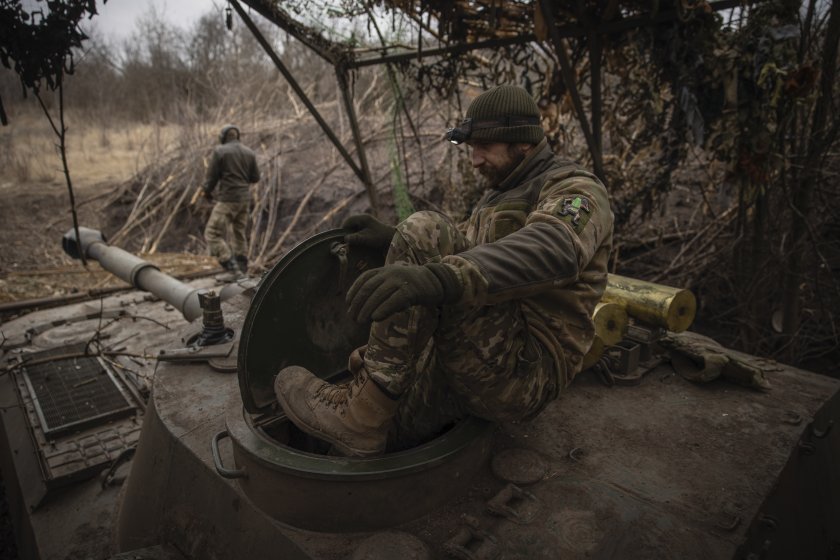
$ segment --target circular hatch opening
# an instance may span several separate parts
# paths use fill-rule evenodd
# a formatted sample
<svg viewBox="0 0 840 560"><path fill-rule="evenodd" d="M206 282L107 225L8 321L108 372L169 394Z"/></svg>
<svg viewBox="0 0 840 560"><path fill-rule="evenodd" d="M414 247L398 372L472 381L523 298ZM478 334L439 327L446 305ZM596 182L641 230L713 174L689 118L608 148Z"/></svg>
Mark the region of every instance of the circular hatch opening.
<svg viewBox="0 0 840 560"><path fill-rule="evenodd" d="M341 456L334 453L330 444L308 434L297 427L281 412L274 410L270 412L247 416L250 426L262 436L273 443L309 454L325 456ZM392 433L389 437L386 455L406 451L418 446L430 444L440 437L444 436L457 426L463 420L455 420L441 426L421 440L413 439L406 441ZM346 371L335 378L334 382L338 384L350 382L352 375Z"/></svg>
<svg viewBox="0 0 840 560"><path fill-rule="evenodd" d="M244 408L229 409L226 418L227 432L233 444L234 458L240 473L237 482L250 499L266 513L287 524L308 530L333 532L366 531L395 526L428 513L465 489L474 473L487 462L494 425L470 416L433 432L438 435L408 449L391 449L380 457L351 458L329 455L329 445L301 432L278 413L273 388L274 376L287 365L299 365L331 381L349 376L346 363L351 352L366 343L370 325L359 325L346 316L345 292L363 271L383 265L385 255L364 248L347 250L343 230L333 230L313 236L288 252L261 280L245 319L239 345L238 374Z"/></svg>

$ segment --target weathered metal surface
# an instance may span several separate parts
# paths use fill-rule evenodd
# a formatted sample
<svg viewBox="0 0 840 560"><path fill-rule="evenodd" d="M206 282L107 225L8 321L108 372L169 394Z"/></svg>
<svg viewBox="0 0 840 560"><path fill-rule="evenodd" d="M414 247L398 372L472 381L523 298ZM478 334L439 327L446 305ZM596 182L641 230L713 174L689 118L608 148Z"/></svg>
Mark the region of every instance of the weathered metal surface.
<svg viewBox="0 0 840 560"><path fill-rule="evenodd" d="M192 363L167 363L160 365L153 397L145 416L142 439L132 462L131 474L125 484L114 529L117 551L126 551L154 546L163 543L171 545L192 559L219 558L281 558L295 560L308 558L299 545L286 534L278 523L258 510L236 485L218 475L214 467L209 442L214 434L224 429L224 411L234 401L241 407L235 376L212 372L204 365ZM234 464L229 443L220 449L226 464Z"/></svg>
<svg viewBox="0 0 840 560"><path fill-rule="evenodd" d="M288 365L299 365L325 378L344 371L350 351L367 343L369 324L357 324L346 315L345 293L362 271L382 265L384 257L379 251L361 248L348 251L344 243L342 230L331 230L311 237L288 252L261 281L248 310L240 339L238 372L243 401L248 412L256 413L275 404L273 381L278 371Z"/></svg>
<svg viewBox="0 0 840 560"><path fill-rule="evenodd" d="M95 356L84 356L84 345L71 345L26 354L24 360L14 359L9 365L8 379L13 383L8 389L14 393L19 407L16 412L25 426L23 432L8 435L21 456L21 448L27 448L25 456L35 457L37 468L22 471L27 481L21 484L23 501L32 509L39 507L52 491L83 478L92 476L105 468L124 451L136 445L140 434L138 418L142 405L127 387L128 381ZM21 464L28 463L27 459L20 458Z"/></svg>
<svg viewBox="0 0 840 560"><path fill-rule="evenodd" d="M495 454L491 464L491 468L494 475L501 480L520 485L529 485L540 481L548 472L548 465L545 459L538 453L528 448L517 447L507 449Z"/></svg>
<svg viewBox="0 0 840 560"><path fill-rule="evenodd" d="M444 545L459 531L493 536L495 549L506 558L637 558L641 557L722 558L733 556L747 529L806 427L788 422L792 414L809 419L840 386L837 381L766 361L756 361L773 379L774 391L760 394L719 380L709 385L695 385L675 376L665 363L641 379L639 386L606 388L590 374L583 374L533 422L506 425L493 443L494 455L502 456L511 449L528 449L547 465L543 475L525 488L535 499L524 498L524 506L501 498L502 506L489 510L488 502L504 490L508 481L500 479L488 466L464 482L464 495L415 520L396 527L426 542L436 557L445 557ZM239 481L225 481L215 473L208 443L214 434L225 428L219 416L221 401L227 393L226 409L241 412L236 386L223 375L210 375L200 365L161 364L155 398L159 427L172 434L170 443L142 444L139 452L145 467L135 460L135 473L152 467L157 481L130 479L121 519L139 546L165 539L176 539L180 547L205 547L194 527L224 526L246 516L262 531L269 516L245 493ZM368 535L315 533L269 523L273 530L313 558L345 559ZM183 483L187 472L204 486L214 477L224 492L239 497L238 511L227 505L190 504L186 491L172 486ZM232 531L212 536L215 546L248 546L254 557L261 557L254 545ZM220 449L226 465L247 470L253 465L242 465L224 441ZM479 529L464 529L463 514L476 518ZM189 521L166 512L190 509ZM401 503L406 494L391 488L393 499ZM275 500L283 500L283 484L278 483ZM155 501L154 510L136 511L138 503L147 507ZM359 512L370 506L366 499L358 499ZM505 513L504 503L520 516ZM175 481L161 473L178 473Z"/></svg>
<svg viewBox="0 0 840 560"><path fill-rule="evenodd" d="M140 400L147 391L155 368L154 355L146 353L172 341L173 326L185 324L183 317L169 305L147 294L132 292L108 297L99 301L79 303L62 308L34 312L0 325L0 341L0 465L11 517L15 527L19 558L97 558L108 554L119 486L102 486L97 474L138 441L140 433L140 415L145 406ZM80 342L88 345L92 356L109 349L117 351L106 358L133 401L139 402L137 411L126 417L113 417L45 438L18 363L44 350ZM193 284L195 288L214 285L213 281L204 279ZM116 479L124 477L124 466Z"/></svg>
<svg viewBox="0 0 840 560"><path fill-rule="evenodd" d="M158 546L150 547L123 553L117 554L108 558L108 560L187 560L187 557L182 554L176 549L170 546L162 546Z"/></svg>
<svg viewBox="0 0 840 560"><path fill-rule="evenodd" d="M809 422L796 413L783 419L786 423L805 427L781 475L749 526L746 541L739 547L735 557L742 559L835 558L840 557L840 444L840 393L837 393Z"/></svg>
<svg viewBox="0 0 840 560"><path fill-rule="evenodd" d="M446 433L423 445L404 451L368 459L336 457L301 451L283 443L282 436L255 430L239 409L229 410L226 424L233 442L236 468L245 471L237 480L238 485L254 504L269 516L295 527L314 531L343 533L375 530L393 527L420 517L459 495L474 473L485 464L492 437L492 429L486 422L471 418L460 423Z"/></svg>
<svg viewBox="0 0 840 560"><path fill-rule="evenodd" d="M95 356L84 356L85 344L60 347L30 354L18 369L45 437L51 439L58 434L112 418L133 414L137 406L130 401L127 390L121 387L113 372Z"/></svg>
<svg viewBox="0 0 840 560"><path fill-rule="evenodd" d="M506 426L497 441L497 449L524 446L545 458L550 467L544 479L526 488L542 503L542 511L525 527L505 518L496 518L486 513L476 514L482 528L497 539L504 558L731 558L761 504L763 496L774 489L776 477L797 447L803 428L786 422L792 412L805 419L817 414L823 400L837 391L840 383L766 362L764 367L779 368L772 373L775 388L772 393L758 393L720 381L708 386L694 385L674 376L666 364L649 373L638 386L607 388L586 373L534 422ZM828 526L815 511L806 521L825 530Z"/></svg>
<svg viewBox="0 0 840 560"><path fill-rule="evenodd" d="M421 540L415 536L408 533L397 531L389 531L374 534L362 541L352 554L351 560L380 560L389 559L412 560L432 560L433 556L428 546Z"/></svg>
<svg viewBox="0 0 840 560"><path fill-rule="evenodd" d="M197 296L197 290L163 273L154 265L134 255L116 247L109 246L101 232L87 228L79 228L80 239L76 239L76 232L72 229L65 234L63 240L63 248L68 255L77 259L83 254L88 258L98 261L102 267L137 288L153 293L176 307L190 321L200 316L201 312Z"/></svg>

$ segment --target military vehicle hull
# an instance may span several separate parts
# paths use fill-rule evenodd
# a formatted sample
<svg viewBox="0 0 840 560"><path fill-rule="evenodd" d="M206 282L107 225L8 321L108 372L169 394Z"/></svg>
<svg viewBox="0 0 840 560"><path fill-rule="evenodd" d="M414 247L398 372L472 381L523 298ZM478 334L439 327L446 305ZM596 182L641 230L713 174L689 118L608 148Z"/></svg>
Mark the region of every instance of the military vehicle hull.
<svg viewBox="0 0 840 560"><path fill-rule="evenodd" d="M698 385L676 374L665 353L649 356L626 385L605 386L594 372L582 373L535 421L491 427L457 425L431 442L434 458L393 454L391 466L320 455L291 444L265 421L272 413L269 403L242 389L242 355L235 361L238 339L190 360L179 352L201 325L186 322L164 304L136 292L48 312L37 312L4 324L3 363L9 375L0 376L1 466L22 558L701 558L825 558L837 553L840 525L838 510L840 437L833 425L840 421L840 381L743 354L738 357L763 372L773 389L760 392L719 379ZM154 378L151 397L129 414L44 437L43 427L34 426L19 358L37 346L60 346L109 334L97 318L46 328L58 318L96 312L128 310L116 323L148 323L133 335L110 333L110 340L130 337L116 347L133 356L136 371ZM123 424L137 427L139 444L125 435L122 448L105 451L107 462L88 465L78 474L43 482L44 457L80 433L124 433ZM257 289L247 290L222 304L226 324L240 334L247 328L254 304L267 279ZM294 470L283 462L291 456L314 457L335 467L332 471ZM264 454L252 448L254 438L269 451Z"/></svg>
<svg viewBox="0 0 840 560"><path fill-rule="evenodd" d="M424 551L420 557L446 558L458 532L466 529L476 545L495 537L495 550L506 558L733 558L760 551L769 538L771 557L823 558L819 535L822 512L812 510L818 496L804 494L786 503L783 494L800 492L798 484L812 482L811 474L824 470L827 492L837 481L830 457L837 457L837 436L811 440L815 448L805 451L811 425L824 427L840 413L837 382L802 371L781 367L772 376L774 392L761 394L720 381L701 387L675 376L665 364L647 374L639 386L607 388L589 376L582 376L533 422L504 426L495 435L490 458L449 503L416 520L367 533L328 533L296 529L271 517L251 500L238 480L223 480L216 472L209 443L215 434L226 429L226 414L242 412L237 388L230 378L209 377L198 366L161 367L133 470L155 474L129 480L120 515L118 546L127 550L168 542L195 558L275 558L279 548L287 558L345 558L356 549L370 550L370 539L379 538L385 559L387 546L406 546ZM507 500L508 509L490 510L489 504L512 483L526 492ZM279 484L263 480L282 499L284 484L293 489L295 482L288 479ZM230 449L222 449L224 464L242 468ZM778 482L789 461L800 474ZM357 499L360 516L371 504L361 494ZM465 514L479 521L476 529L461 517ZM428 477L429 492L435 493L435 477ZM324 507L324 520L332 513Z"/></svg>

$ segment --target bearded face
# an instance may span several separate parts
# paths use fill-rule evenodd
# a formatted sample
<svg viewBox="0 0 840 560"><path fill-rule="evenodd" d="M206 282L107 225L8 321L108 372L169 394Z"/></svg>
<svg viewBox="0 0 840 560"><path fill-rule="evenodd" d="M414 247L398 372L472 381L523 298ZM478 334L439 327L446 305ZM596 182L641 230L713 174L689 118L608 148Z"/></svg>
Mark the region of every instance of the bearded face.
<svg viewBox="0 0 840 560"><path fill-rule="evenodd" d="M492 143L470 142L472 164L486 181L488 187L494 187L500 184L525 158L532 146L527 144Z"/></svg>

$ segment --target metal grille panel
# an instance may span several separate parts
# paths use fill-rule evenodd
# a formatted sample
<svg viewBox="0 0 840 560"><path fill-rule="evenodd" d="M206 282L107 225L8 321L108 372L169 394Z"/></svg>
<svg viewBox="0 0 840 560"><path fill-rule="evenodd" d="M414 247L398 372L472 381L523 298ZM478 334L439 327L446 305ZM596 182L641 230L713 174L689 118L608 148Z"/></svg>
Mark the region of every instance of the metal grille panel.
<svg viewBox="0 0 840 560"><path fill-rule="evenodd" d="M45 436L49 437L61 432L133 413L135 408L126 397L117 385L112 375L99 361L96 357L85 356L83 357L59 358L53 361L23 366L23 373Z"/></svg>

